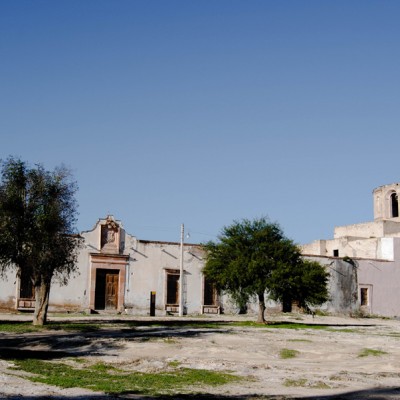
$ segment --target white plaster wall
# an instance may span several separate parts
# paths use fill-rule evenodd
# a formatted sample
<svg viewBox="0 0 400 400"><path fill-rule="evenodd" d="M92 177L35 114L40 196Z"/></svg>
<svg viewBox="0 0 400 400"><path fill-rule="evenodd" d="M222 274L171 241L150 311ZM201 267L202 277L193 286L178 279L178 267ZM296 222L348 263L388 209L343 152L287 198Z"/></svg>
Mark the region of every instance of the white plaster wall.
<svg viewBox="0 0 400 400"><path fill-rule="evenodd" d="M392 209L391 201L390 197L392 193L397 193L400 199L400 183L394 183L392 184L384 185L377 188L373 190L374 212L374 219L387 219L391 218Z"/></svg>
<svg viewBox="0 0 400 400"><path fill-rule="evenodd" d="M361 238L380 237L384 237L384 228L383 221L376 221L372 222L369 222L351 225L341 226L334 228L334 238L336 239L344 237L357 237Z"/></svg>
<svg viewBox="0 0 400 400"><path fill-rule="evenodd" d="M370 258L374 259L379 258L393 260L393 252L390 252L390 239L389 237L382 250L381 245L381 239L376 238L366 239L362 239L351 237L343 237L336 239L323 241L324 246L318 246L318 242L313 242L309 245L302 246L302 253L305 255L318 255L332 257L334 254L334 250L339 250L339 257L343 257L347 256L353 258L357 257L364 258Z"/></svg>
<svg viewBox="0 0 400 400"><path fill-rule="evenodd" d="M389 260L394 260L394 239L392 238L381 238L379 241L380 246L378 248L378 253L376 258L380 259Z"/></svg>
<svg viewBox="0 0 400 400"><path fill-rule="evenodd" d="M100 253L101 224L105 222L105 219L100 219L94 226L92 230L80 233L84 240L83 245L78 254L77 269L71 276L66 286L61 286L57 280L53 278L50 294L49 308L51 311L60 310L89 311L90 289L90 253ZM121 229L120 240L125 237L124 231L121 222L117 221Z"/></svg>
<svg viewBox="0 0 400 400"><path fill-rule="evenodd" d="M391 317L400 316L400 298L399 294L400 276L400 268L399 261L392 261L362 260L358 260L358 280L359 286L367 285L371 285L372 289L370 312L378 315Z"/></svg>
<svg viewBox="0 0 400 400"><path fill-rule="evenodd" d="M301 248L303 254L318 255L324 255L324 257L327 253L326 248L326 240L316 240L309 244L302 245Z"/></svg>
<svg viewBox="0 0 400 400"><path fill-rule="evenodd" d="M399 218L393 218L390 220L384 220L383 223L383 227L384 235L382 236L400 237L400 225Z"/></svg>
<svg viewBox="0 0 400 400"><path fill-rule="evenodd" d="M147 315L150 310L150 292L156 291L156 314L161 315L166 315L165 305L166 303L166 276L168 270L180 270L180 243L174 243L137 241L136 246L132 251L131 256L131 261L128 270L126 296L125 300L127 312L137 314ZM199 313L201 312L203 288L202 274L201 272L204 264L203 257L203 253L199 246L184 244L184 305L188 314ZM127 243L131 241L127 237Z"/></svg>
<svg viewBox="0 0 400 400"><path fill-rule="evenodd" d="M384 217L383 201L383 197L384 195L381 187L377 188L373 191L374 216L374 220L381 219Z"/></svg>
<svg viewBox="0 0 400 400"><path fill-rule="evenodd" d="M15 310L16 306L16 299L18 284L18 280L16 276L16 270L10 268L4 275L0 276L0 309L11 310Z"/></svg>
<svg viewBox="0 0 400 400"><path fill-rule="evenodd" d="M53 279L50 293L49 306L50 311L60 310L75 311L83 311L88 309L89 300L88 283L90 269L89 254L87 247L86 246L79 252L77 266L77 270L71 275L67 285L61 285L57 279Z"/></svg>
<svg viewBox="0 0 400 400"><path fill-rule="evenodd" d="M318 262L323 266L329 274L328 286L329 290L329 300L318 308L336 314L349 314L353 313L358 309L357 298L357 267L348 262L347 262L340 258L332 257L311 257L307 256L306 259Z"/></svg>

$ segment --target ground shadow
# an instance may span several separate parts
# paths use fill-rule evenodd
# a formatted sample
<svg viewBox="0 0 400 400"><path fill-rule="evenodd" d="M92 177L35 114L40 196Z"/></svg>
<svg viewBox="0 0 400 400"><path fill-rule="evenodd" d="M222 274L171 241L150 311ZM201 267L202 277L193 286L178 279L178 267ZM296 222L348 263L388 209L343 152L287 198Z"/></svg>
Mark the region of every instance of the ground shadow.
<svg viewBox="0 0 400 400"><path fill-rule="evenodd" d="M81 356L110 354L109 352L113 350L117 351L123 347L125 342L132 341L145 341L155 339L175 339L187 337L200 337L207 334L214 333L226 333L230 330L224 329L200 328L188 327L188 328L169 326L141 326L139 330L137 327L118 327L102 328L95 330L90 329L86 331L79 329L75 331L68 332L57 330L51 330L39 333L35 332L29 332L20 334L12 333L0 333L0 358L7 360L18 359L41 359L45 360L56 359L73 356L77 357Z"/></svg>
<svg viewBox="0 0 400 400"><path fill-rule="evenodd" d="M387 388L374 388L366 390L354 391L339 394L319 396L301 396L303 397L280 395L264 395L248 394L244 395L204 394L178 394L154 396L150 396L138 395L134 393L123 393L116 395L95 394L72 396L39 396L31 395L27 396L17 395L6 395L7 400L46 400L50 399L59 400L114 400L118 399L151 400L215 400L219 399L224 400L396 400L400 398L400 387L389 387Z"/></svg>
<svg viewBox="0 0 400 400"><path fill-rule="evenodd" d="M144 341L158 338L171 339L190 337L198 337L212 333L229 333L238 325L236 321L227 321L196 319L174 320L173 318L166 320L153 320L139 321L122 319L110 319L106 318L92 320L75 318L68 321L50 321L47 327L48 330L42 332L10 333L0 333L0 358L9 360L14 359L26 359L30 358L47 360L75 356L102 355L111 351L120 349L125 341ZM265 325L266 328L271 327L277 328L286 326L295 328L322 327L372 327L375 325L335 324L311 324L287 321L274 321ZM21 324L21 322L2 320L0 324L0 332L2 324ZM247 328L246 324L239 324L239 327ZM28 328L30 323L24 323Z"/></svg>

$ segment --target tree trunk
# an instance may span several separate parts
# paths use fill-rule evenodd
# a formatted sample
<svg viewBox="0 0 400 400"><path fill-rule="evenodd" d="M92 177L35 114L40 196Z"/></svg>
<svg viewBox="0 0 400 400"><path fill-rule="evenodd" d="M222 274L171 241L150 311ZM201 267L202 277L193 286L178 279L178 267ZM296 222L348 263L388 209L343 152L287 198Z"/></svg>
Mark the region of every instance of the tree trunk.
<svg viewBox="0 0 400 400"><path fill-rule="evenodd" d="M33 325L41 325L41 326L45 324L47 320L47 314L49 302L50 286L50 282L45 281L41 280L41 282L37 285L35 285L35 308L33 320Z"/></svg>
<svg viewBox="0 0 400 400"><path fill-rule="evenodd" d="M258 294L259 308L258 317L257 322L261 323L265 323L265 319L264 315L266 307L265 304L264 297L264 293L260 293Z"/></svg>

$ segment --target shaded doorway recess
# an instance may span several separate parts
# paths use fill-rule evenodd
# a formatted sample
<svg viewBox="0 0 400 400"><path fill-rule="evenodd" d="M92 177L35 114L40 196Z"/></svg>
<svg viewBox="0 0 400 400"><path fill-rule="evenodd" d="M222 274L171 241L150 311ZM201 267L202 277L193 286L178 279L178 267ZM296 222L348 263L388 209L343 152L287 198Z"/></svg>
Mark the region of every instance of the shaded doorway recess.
<svg viewBox="0 0 400 400"><path fill-rule="evenodd" d="M96 274L95 299L95 310L117 310L118 308L119 279L119 270L96 269Z"/></svg>

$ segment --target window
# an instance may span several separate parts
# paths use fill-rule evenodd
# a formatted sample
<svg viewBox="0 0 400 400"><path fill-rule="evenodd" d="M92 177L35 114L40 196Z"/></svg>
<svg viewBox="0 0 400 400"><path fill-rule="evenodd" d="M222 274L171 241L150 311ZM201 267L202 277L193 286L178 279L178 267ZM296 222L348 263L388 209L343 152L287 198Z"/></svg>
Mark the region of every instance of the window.
<svg viewBox="0 0 400 400"><path fill-rule="evenodd" d="M399 216L399 212L398 197L397 193L392 193L390 197L391 199L391 217L393 217L394 218Z"/></svg>
<svg viewBox="0 0 400 400"><path fill-rule="evenodd" d="M335 257L339 257L339 250L338 249L334 249L333 252L333 256Z"/></svg>
<svg viewBox="0 0 400 400"><path fill-rule="evenodd" d="M361 288L360 291L360 305L363 306L368 306L368 288Z"/></svg>

